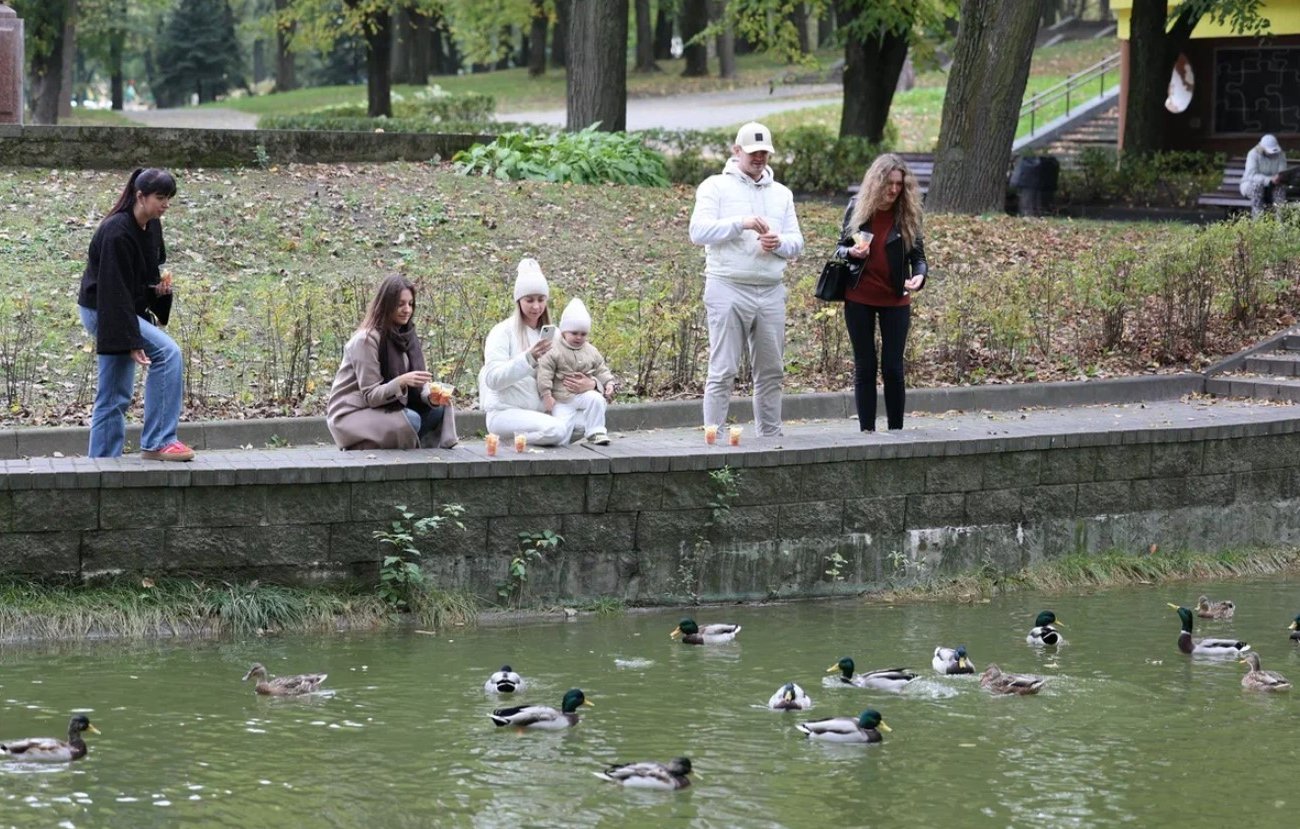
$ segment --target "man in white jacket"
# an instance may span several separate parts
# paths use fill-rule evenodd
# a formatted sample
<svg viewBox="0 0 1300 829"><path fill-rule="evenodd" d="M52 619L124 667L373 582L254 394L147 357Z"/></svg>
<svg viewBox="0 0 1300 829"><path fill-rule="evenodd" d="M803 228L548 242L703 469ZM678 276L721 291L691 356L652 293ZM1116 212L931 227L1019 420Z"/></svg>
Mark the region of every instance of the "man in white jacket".
<svg viewBox="0 0 1300 829"><path fill-rule="evenodd" d="M1258 218L1268 206L1278 207L1287 201L1287 185L1282 179L1282 173L1287 167L1287 160L1276 137L1271 134L1265 134L1257 145L1249 151L1243 175L1239 184L1239 191L1252 201L1252 218Z"/></svg>
<svg viewBox="0 0 1300 829"><path fill-rule="evenodd" d="M786 263L801 254L804 244L789 188L777 183L767 162L774 150L769 129L754 121L741 127L722 173L707 178L698 188L690 226L691 243L705 246L706 258L704 299L710 340L709 367L702 409L705 426L724 424L743 348L748 347L753 371L755 427L759 436L780 436L786 291L782 279Z"/></svg>

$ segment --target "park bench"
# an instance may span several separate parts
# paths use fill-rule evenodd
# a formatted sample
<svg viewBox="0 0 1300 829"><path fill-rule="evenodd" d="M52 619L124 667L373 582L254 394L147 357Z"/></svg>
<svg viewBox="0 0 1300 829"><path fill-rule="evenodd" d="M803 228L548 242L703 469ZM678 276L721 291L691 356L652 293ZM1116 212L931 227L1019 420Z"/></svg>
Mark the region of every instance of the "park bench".
<svg viewBox="0 0 1300 829"><path fill-rule="evenodd" d="M897 153L907 164L912 173L916 177L920 194L924 198L928 191L933 173L934 161L933 155L928 153ZM860 187L860 179L847 188L849 195L855 195Z"/></svg>
<svg viewBox="0 0 1300 829"><path fill-rule="evenodd" d="M1198 206L1211 207L1222 207L1228 214L1240 210L1248 210L1251 206L1250 199L1240 194L1239 185L1244 172L1246 160L1244 156L1230 158L1225 167L1223 177L1217 190L1200 194L1197 200Z"/></svg>

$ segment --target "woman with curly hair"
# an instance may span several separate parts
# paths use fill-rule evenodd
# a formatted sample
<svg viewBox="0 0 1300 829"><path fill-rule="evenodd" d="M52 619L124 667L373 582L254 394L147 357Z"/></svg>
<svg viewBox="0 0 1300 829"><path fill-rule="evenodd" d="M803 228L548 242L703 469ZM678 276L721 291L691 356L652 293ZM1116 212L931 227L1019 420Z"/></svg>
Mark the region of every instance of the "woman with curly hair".
<svg viewBox="0 0 1300 829"><path fill-rule="evenodd" d="M910 324L910 294L924 288L927 271L922 235L921 199L915 177L899 155L885 154L877 158L864 175L858 194L851 199L845 212L836 257L849 260L853 279L845 295L845 319L854 354L854 390L860 430L875 431L877 358L876 322L880 329L880 370L883 380L888 429L902 429L905 406L905 347Z"/></svg>

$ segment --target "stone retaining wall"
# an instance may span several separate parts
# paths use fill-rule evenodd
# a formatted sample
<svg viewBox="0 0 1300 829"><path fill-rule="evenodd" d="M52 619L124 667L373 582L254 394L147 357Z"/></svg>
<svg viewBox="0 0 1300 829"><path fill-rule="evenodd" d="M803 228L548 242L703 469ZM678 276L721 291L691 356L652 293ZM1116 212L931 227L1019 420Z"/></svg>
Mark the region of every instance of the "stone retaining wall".
<svg viewBox="0 0 1300 829"><path fill-rule="evenodd" d="M529 569L529 594L544 601L614 596L641 603L679 601L692 591L707 599L807 596L861 590L902 576L953 573L990 565L1003 571L1075 551L1216 548L1300 541L1300 421L1281 421L1179 429L828 447L784 440L785 448L709 455L666 446L657 454L620 457L462 457L442 461L395 451L314 463L294 462L291 452L251 456L241 468L150 467L99 469L92 460L67 472L33 461L32 471L0 477L0 572L79 577L122 571L156 575L169 572L295 580L374 575L381 550L372 533L389 526L399 503L424 516L444 503L465 506L464 528L446 531L424 544L427 570L440 584L494 596L522 532L554 530L566 541L549 563ZM731 510L710 527L711 471L726 463L741 473ZM841 582L826 575L832 551L844 557Z"/></svg>
<svg viewBox="0 0 1300 829"><path fill-rule="evenodd" d="M0 125L0 166L76 169L129 169L139 166L182 167L246 167L258 164L260 146L271 164L295 163L427 161L436 157L446 159L477 142L491 142L491 135L339 132L280 130L237 130L128 127L35 126Z"/></svg>

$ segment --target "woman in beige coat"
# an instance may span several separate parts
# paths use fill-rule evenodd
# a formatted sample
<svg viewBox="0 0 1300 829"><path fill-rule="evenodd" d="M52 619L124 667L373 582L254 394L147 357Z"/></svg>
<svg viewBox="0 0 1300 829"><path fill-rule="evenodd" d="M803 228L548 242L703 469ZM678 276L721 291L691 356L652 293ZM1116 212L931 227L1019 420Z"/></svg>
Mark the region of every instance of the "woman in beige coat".
<svg viewBox="0 0 1300 829"><path fill-rule="evenodd" d="M344 355L330 392L326 421L334 441L342 449L416 449L426 435L436 435L436 446L447 449L457 443L452 404L432 405L430 399L432 376L428 371L413 321L416 287L404 277L393 273L381 282L363 323L344 347Z"/></svg>

